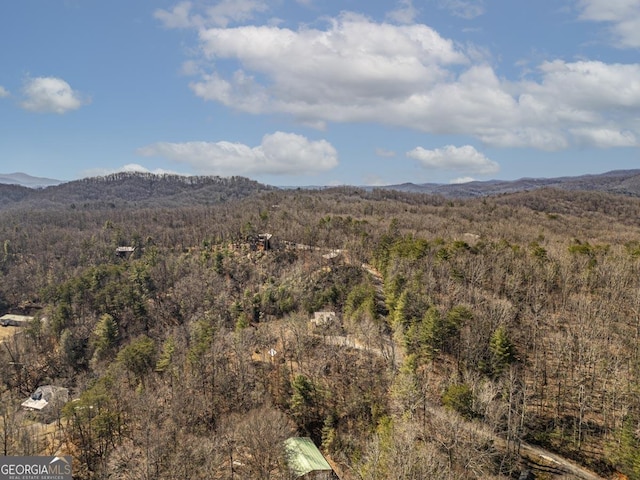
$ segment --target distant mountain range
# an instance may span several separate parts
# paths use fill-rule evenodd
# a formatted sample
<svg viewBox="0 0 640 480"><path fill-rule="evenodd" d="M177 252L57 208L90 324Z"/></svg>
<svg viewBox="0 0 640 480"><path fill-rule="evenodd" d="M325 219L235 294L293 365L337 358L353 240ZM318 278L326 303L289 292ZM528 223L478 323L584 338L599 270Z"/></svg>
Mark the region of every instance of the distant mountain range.
<svg viewBox="0 0 640 480"><path fill-rule="evenodd" d="M88 178L67 182L35 177L20 173L0 174L0 209L14 207L36 207L41 208L61 206L89 208L164 206L204 205L224 202L247 197L255 193L278 189L244 177L186 176L163 174L122 172L102 177ZM513 181L478 181L461 184L417 184L409 183L379 187L361 187L368 191L380 189L438 195L454 198L469 198L512 193L547 188L569 191L596 191L631 196L640 197L640 169L613 171L601 174L553 178L525 178ZM301 189L317 189L323 187L301 187Z"/></svg>
<svg viewBox="0 0 640 480"><path fill-rule="evenodd" d="M626 170L611 171L603 174L585 175L573 177L543 178L524 178L512 181L491 180L487 181L476 181L459 184L420 184L408 183L397 185L392 185L378 188L410 192L440 195L447 197L468 198L519 192L534 190L542 188L552 188L563 190L597 191L632 196L640 196L640 169Z"/></svg>
<svg viewBox="0 0 640 480"><path fill-rule="evenodd" d="M64 182L63 181L52 179L32 176L22 173L13 173L9 174L0 174L0 184L18 185L33 188L39 188L58 185Z"/></svg>

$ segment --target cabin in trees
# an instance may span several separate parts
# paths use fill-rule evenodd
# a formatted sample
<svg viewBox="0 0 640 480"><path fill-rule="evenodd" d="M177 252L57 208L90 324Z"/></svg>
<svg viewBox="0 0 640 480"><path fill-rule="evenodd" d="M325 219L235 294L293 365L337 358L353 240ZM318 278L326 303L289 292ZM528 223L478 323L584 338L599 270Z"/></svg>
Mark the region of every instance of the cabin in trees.
<svg viewBox="0 0 640 480"><path fill-rule="evenodd" d="M261 233L259 234L251 234L246 236L244 243L238 243L232 246L232 248L237 249L244 248L248 248L252 251L265 251L273 249L275 245L274 246L273 234L269 233Z"/></svg>
<svg viewBox="0 0 640 480"><path fill-rule="evenodd" d="M339 478L322 454L318 449L310 438L304 437L291 437L284 442L285 456L289 470L291 471L293 478L307 480L339 480Z"/></svg>
<svg viewBox="0 0 640 480"><path fill-rule="evenodd" d="M135 247L127 246L120 246L116 248L116 254L117 256L122 258L126 258L132 255L135 250Z"/></svg>
<svg viewBox="0 0 640 480"><path fill-rule="evenodd" d="M21 406L26 410L35 412L39 414L40 418L46 422L50 421L56 418L62 408L69 400L69 393L67 388L50 385L45 385L39 387L31 394L29 398L22 402Z"/></svg>
<svg viewBox="0 0 640 480"><path fill-rule="evenodd" d="M272 239L273 235L270 233L263 233L257 235L254 240L255 242L255 249L259 251L264 251L272 249Z"/></svg>
<svg viewBox="0 0 640 480"><path fill-rule="evenodd" d="M35 318L31 316L12 314L7 314L0 317L0 326L7 327L11 326L18 327L24 327L28 326L30 322Z"/></svg>
<svg viewBox="0 0 640 480"><path fill-rule="evenodd" d="M39 387L32 393L28 399L22 402L21 406L28 410L44 411L44 410L56 407L60 407L67 403L69 398L68 389L61 387L50 385L45 385Z"/></svg>

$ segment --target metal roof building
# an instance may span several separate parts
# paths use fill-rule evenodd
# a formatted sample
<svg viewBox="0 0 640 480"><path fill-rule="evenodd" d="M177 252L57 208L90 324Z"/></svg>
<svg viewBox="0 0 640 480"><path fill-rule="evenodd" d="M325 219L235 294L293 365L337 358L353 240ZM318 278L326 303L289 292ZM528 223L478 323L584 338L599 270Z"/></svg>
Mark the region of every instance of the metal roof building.
<svg viewBox="0 0 640 480"><path fill-rule="evenodd" d="M338 478L332 468L313 442L310 438L302 437L291 437L284 442L286 459L289 468L296 478L301 478L319 480L330 480Z"/></svg>
<svg viewBox="0 0 640 480"><path fill-rule="evenodd" d="M31 316L20 315L14 314L7 314L0 317L0 326L12 326L21 327L28 326L29 322L35 318Z"/></svg>

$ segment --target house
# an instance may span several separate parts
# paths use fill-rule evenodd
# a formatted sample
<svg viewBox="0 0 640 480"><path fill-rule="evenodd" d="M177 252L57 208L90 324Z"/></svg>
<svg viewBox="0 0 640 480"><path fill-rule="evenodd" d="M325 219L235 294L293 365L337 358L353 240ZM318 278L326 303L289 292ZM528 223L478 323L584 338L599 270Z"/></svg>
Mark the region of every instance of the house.
<svg viewBox="0 0 640 480"><path fill-rule="evenodd" d="M251 234L246 237L246 244L251 251L265 251L269 250L273 248L273 234L269 233L263 233L259 234Z"/></svg>
<svg viewBox="0 0 640 480"><path fill-rule="evenodd" d="M257 249L263 251L265 251L271 249L271 240L273 236L272 234L268 233L261 233L263 234L258 234L257 239Z"/></svg>
<svg viewBox="0 0 640 480"><path fill-rule="evenodd" d="M52 411L60 408L68 402L69 396L68 389L51 385L45 385L37 388L28 399L22 402L21 406L28 410L43 412Z"/></svg>
<svg viewBox="0 0 640 480"><path fill-rule="evenodd" d="M135 247L127 246L120 246L116 248L116 255L120 257L125 257L132 254L135 250Z"/></svg>
<svg viewBox="0 0 640 480"><path fill-rule="evenodd" d="M30 322L35 318L31 316L12 314L7 314L0 317L0 326L6 327L10 326L19 327L24 327L28 326Z"/></svg>
<svg viewBox="0 0 640 480"><path fill-rule="evenodd" d="M313 327L327 327L332 325L336 323L336 313L332 311L319 311L314 313L314 317L310 321Z"/></svg>
<svg viewBox="0 0 640 480"><path fill-rule="evenodd" d="M310 438L304 437L291 437L284 442L285 456L287 464L294 478L308 480L339 480L339 478L322 454Z"/></svg>

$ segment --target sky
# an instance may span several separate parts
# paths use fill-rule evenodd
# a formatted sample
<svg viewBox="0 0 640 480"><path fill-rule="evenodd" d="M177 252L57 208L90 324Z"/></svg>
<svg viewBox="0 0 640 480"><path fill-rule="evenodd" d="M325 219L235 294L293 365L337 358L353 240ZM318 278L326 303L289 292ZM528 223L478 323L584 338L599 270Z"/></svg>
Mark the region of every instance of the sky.
<svg viewBox="0 0 640 480"><path fill-rule="evenodd" d="M341 0L3 0L0 4L0 171L66 180L126 171L248 177L272 185L387 185L401 183L458 183L475 180L560 177L640 167L640 0Z"/></svg>

